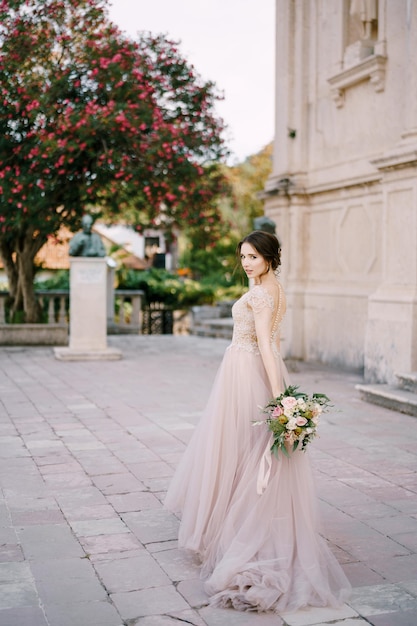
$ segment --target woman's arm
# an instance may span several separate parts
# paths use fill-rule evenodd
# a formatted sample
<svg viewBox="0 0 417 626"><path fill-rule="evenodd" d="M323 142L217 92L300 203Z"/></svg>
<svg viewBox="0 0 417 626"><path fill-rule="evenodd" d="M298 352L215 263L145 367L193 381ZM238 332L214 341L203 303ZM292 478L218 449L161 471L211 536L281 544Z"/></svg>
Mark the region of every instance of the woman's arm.
<svg viewBox="0 0 417 626"><path fill-rule="evenodd" d="M253 309L258 346L271 388L272 395L274 398L278 396L284 391L281 387L281 382L278 371L276 357L273 352L271 340L271 332L273 312L267 305L260 309Z"/></svg>

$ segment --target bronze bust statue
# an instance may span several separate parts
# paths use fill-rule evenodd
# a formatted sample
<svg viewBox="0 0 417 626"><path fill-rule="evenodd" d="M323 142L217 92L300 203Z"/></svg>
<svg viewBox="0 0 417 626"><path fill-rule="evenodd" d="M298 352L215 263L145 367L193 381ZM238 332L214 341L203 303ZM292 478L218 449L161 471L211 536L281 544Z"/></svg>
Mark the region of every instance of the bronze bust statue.
<svg viewBox="0 0 417 626"><path fill-rule="evenodd" d="M100 236L96 233L92 232L93 218L91 215L87 214L82 217L82 230L75 234L70 241L69 248L69 256L94 257L106 257L106 251Z"/></svg>

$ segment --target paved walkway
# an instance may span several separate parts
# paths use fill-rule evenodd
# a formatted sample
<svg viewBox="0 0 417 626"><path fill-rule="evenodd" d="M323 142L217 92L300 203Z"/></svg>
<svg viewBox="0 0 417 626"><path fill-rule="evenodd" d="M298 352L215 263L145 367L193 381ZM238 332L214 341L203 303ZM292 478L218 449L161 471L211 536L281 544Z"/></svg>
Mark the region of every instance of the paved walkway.
<svg viewBox="0 0 417 626"><path fill-rule="evenodd" d="M326 392L340 410L322 419L321 436L311 447L321 502L325 534L355 588L351 600L341 610L311 609L288 615L246 613L209 608L194 560L176 546L178 521L160 506L167 484L204 405L227 340L190 337L110 337L110 345L123 349L124 360L113 362L63 362L55 360L50 348L0 348L0 626L165 626L182 623L197 626L309 626L314 624L394 626L417 625L417 419L360 402L354 386L359 376L300 364L293 368L293 381L309 392Z"/></svg>

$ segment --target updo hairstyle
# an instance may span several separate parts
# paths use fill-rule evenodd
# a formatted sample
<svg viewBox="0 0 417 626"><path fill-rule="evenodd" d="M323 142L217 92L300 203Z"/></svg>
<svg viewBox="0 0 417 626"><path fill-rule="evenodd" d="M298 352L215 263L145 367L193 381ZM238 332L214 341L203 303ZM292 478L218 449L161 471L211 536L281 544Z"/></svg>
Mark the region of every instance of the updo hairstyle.
<svg viewBox="0 0 417 626"><path fill-rule="evenodd" d="M273 271L278 270L281 264L281 246L277 237L270 233L264 231L256 230L244 237L239 243L237 247L237 254L240 258L242 244L246 243L250 244L265 260Z"/></svg>

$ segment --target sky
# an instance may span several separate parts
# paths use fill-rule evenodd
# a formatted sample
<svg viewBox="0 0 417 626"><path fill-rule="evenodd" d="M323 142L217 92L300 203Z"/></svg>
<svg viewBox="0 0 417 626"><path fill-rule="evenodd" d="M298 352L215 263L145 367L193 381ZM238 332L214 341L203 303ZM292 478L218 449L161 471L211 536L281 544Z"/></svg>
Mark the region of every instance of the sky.
<svg viewBox="0 0 417 626"><path fill-rule="evenodd" d="M213 81L224 94L224 100L216 104L216 111L228 127L226 138L227 144L232 153L230 163L242 162L246 157L257 152L273 139L274 123L275 0L110 0L110 18L124 31L133 37L141 30L167 34L172 40L181 42L180 48L184 56L204 79Z"/></svg>

